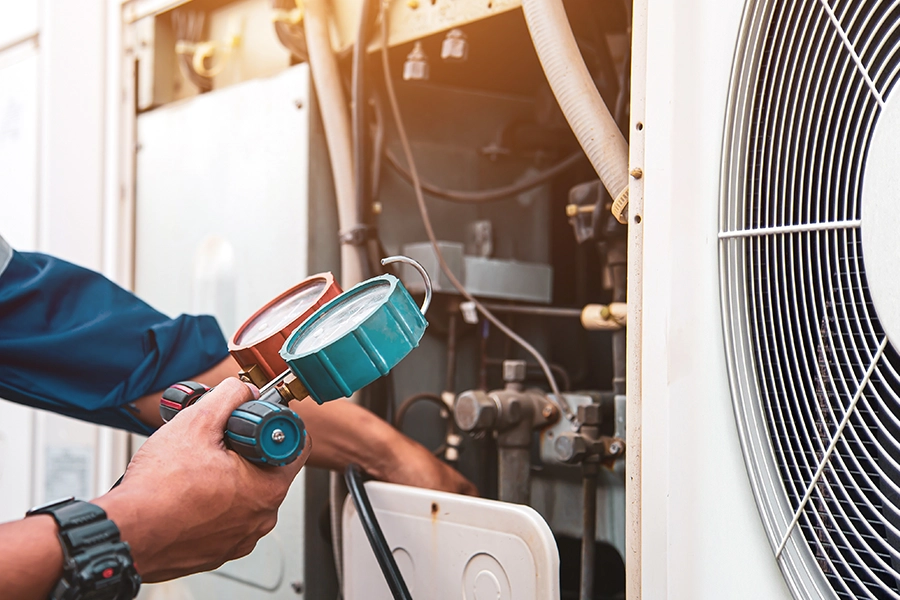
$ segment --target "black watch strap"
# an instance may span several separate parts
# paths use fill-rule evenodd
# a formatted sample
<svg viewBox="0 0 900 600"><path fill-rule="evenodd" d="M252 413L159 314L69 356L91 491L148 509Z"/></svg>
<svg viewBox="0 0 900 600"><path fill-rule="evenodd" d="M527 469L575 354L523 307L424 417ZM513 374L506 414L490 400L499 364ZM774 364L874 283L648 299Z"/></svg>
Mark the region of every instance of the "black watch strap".
<svg viewBox="0 0 900 600"><path fill-rule="evenodd" d="M50 596L54 600L129 600L137 595L140 585L140 578L135 569L128 544L120 539L119 529L99 506L72 498L68 498L31 509L26 516L46 514L52 516L58 525L58 534L64 553L64 575Z"/></svg>

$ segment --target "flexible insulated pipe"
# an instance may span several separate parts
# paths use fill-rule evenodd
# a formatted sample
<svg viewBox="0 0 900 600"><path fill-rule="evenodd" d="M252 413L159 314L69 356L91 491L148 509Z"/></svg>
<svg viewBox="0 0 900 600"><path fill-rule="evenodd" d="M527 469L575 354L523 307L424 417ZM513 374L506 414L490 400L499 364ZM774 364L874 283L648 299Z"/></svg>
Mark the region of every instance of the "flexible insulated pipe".
<svg viewBox="0 0 900 600"><path fill-rule="evenodd" d="M307 0L305 4L304 25L310 67L318 98L332 170L337 204L341 238L352 236L361 226L360 216L356 202L354 169L351 139L351 126L337 61L331 45L329 31L330 9L327 0ZM341 284L344 289L348 289L363 280L364 266L363 246L341 243Z"/></svg>
<svg viewBox="0 0 900 600"><path fill-rule="evenodd" d="M565 117L587 156L614 202L613 213L620 222L627 222L628 181L628 146L608 108L597 90L576 43L562 0L522 0L522 6L528 28L538 57L551 88Z"/></svg>

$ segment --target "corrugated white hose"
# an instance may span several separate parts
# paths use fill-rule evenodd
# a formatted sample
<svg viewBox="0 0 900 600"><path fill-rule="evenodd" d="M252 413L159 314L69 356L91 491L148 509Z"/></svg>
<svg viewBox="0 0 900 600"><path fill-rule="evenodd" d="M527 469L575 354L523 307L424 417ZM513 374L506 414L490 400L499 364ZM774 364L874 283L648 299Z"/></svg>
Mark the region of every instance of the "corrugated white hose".
<svg viewBox="0 0 900 600"><path fill-rule="evenodd" d="M331 15L328 0L306 0L303 20L311 71L321 113L333 176L341 235L348 234L361 225L359 212L356 205L350 120L336 57L331 46L329 25ZM363 280L364 259L362 247L341 243L341 283L345 290Z"/></svg>
<svg viewBox="0 0 900 600"><path fill-rule="evenodd" d="M538 57L551 88L565 117L584 151L613 200L613 214L622 223L627 223L628 183L628 145L594 83L576 43L562 0L523 0L522 6L528 28Z"/></svg>
<svg viewBox="0 0 900 600"><path fill-rule="evenodd" d="M351 126L336 57L331 46L329 26L331 15L327 0L306 0L303 20L311 72L319 103L333 175L341 235L348 234L361 225L355 194L354 175L351 134ZM342 547L342 505L345 494L342 477L339 473L331 472L329 482L329 496L332 544L339 589L343 590ZM362 247L341 243L341 282L344 289L348 289L363 280L364 256Z"/></svg>

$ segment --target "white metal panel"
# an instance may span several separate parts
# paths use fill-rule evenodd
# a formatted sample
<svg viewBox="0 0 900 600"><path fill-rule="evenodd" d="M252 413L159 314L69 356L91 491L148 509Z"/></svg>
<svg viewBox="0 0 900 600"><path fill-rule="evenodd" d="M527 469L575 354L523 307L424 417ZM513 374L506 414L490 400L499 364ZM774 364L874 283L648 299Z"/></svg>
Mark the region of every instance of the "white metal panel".
<svg viewBox="0 0 900 600"><path fill-rule="evenodd" d="M0 163L5 167L0 172L0 210L4 216L3 234L17 249L46 251L95 269L100 268L102 181L105 12L104 4L88 0L31 2L0 2L0 47L13 46L0 55ZM3 403L0 407L0 519L16 518L30 505L54 495L75 493L90 498L106 490L125 466L124 437L109 430L51 414ZM34 42L40 28L40 51Z"/></svg>
<svg viewBox="0 0 900 600"><path fill-rule="evenodd" d="M37 49L30 49L27 54L11 65L0 68L0 166L0 213L3 217L0 233L15 249L30 250L36 247L37 221L38 144L38 75L39 64ZM4 19L0 12L0 23Z"/></svg>
<svg viewBox="0 0 900 600"><path fill-rule="evenodd" d="M646 80L636 73L633 94L645 94L646 105L642 120L645 143L644 165L642 330L640 334L642 365L642 536L642 597L650 599L790 598L766 539L748 481L735 425L725 363L718 291L717 216L723 125L734 49L744 2L737 0L645 0L635 11L646 16Z"/></svg>
<svg viewBox="0 0 900 600"><path fill-rule="evenodd" d="M13 45L20 41L38 33L39 0L0 0L0 49Z"/></svg>
<svg viewBox="0 0 900 600"><path fill-rule="evenodd" d="M307 275L308 249L306 192L308 171L308 68L303 64L271 79L252 81L143 114L138 118L136 292L168 315L207 310L215 314L228 334L262 305Z"/></svg>
<svg viewBox="0 0 900 600"><path fill-rule="evenodd" d="M559 600L559 558L555 540L549 526L535 510L527 506L380 482L365 483L373 509L412 597L433 600L481 600ZM348 497L343 508L343 558L345 570L344 597L348 600L389 600L391 594L367 539L353 502Z"/></svg>
<svg viewBox="0 0 900 600"><path fill-rule="evenodd" d="M106 4L95 0L43 0L41 16L41 162L39 244L42 250L84 266L100 269L102 252L105 98Z"/></svg>
<svg viewBox="0 0 900 600"><path fill-rule="evenodd" d="M0 522L21 518L28 507L32 505L32 479L33 475L32 462L33 451L32 438L35 410L4 401L0 401Z"/></svg>
<svg viewBox="0 0 900 600"><path fill-rule="evenodd" d="M309 72L303 64L270 79L251 81L148 112L138 116L135 289L139 296L170 315L203 312L215 315L227 336L261 306L308 275L308 217L307 213ZM277 528L262 540L250 556L228 564L212 574L203 574L159 586L148 586L142 598L299 598L292 585L303 583L303 504L304 476L302 471L281 508Z"/></svg>

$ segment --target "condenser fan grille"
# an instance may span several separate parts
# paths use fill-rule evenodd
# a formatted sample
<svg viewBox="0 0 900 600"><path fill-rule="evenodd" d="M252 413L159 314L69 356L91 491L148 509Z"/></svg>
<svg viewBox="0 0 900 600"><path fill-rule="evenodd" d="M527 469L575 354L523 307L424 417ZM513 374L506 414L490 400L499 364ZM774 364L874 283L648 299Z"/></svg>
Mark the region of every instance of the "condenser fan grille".
<svg viewBox="0 0 900 600"><path fill-rule="evenodd" d="M900 358L885 332L870 293L863 252L866 235L862 213L875 201L863 194L871 143L900 71L900 2L871 0L750 2L746 10L735 63L725 141L720 235L724 321L731 382L745 456L763 521L786 579L797 598L900 598ZM897 223L897 251L900 256L900 227Z"/></svg>

